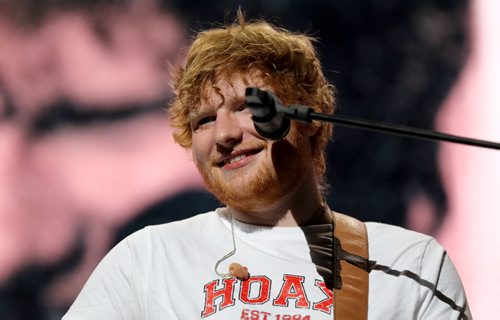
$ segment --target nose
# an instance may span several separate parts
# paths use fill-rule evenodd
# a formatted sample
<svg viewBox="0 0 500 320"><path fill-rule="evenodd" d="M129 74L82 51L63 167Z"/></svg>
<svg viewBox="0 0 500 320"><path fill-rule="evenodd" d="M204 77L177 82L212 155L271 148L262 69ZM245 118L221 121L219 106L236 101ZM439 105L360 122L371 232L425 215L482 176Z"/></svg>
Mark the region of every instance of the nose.
<svg viewBox="0 0 500 320"><path fill-rule="evenodd" d="M243 131L240 123L238 117L234 116L232 112L224 110L220 110L220 112L218 113L215 125L215 141L218 146L221 146L226 148L230 148L239 143L242 139Z"/></svg>

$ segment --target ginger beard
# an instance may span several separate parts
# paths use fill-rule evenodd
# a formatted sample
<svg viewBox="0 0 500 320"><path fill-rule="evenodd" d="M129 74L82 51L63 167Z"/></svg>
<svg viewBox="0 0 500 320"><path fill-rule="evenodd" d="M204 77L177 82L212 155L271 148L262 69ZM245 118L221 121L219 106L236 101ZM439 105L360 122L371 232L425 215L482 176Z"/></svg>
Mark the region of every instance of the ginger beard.
<svg viewBox="0 0 500 320"><path fill-rule="evenodd" d="M306 174L313 174L311 168L311 160L312 155L308 138L300 133L299 125L293 123L289 135L284 139L274 142L263 140L257 145L251 146L263 148L255 162L250 166L231 171L226 170L216 165L214 161L209 161L202 163L196 162L197 167L204 180L207 189L218 198L220 202L240 211L255 211L275 206L277 201L292 193L300 185Z"/></svg>

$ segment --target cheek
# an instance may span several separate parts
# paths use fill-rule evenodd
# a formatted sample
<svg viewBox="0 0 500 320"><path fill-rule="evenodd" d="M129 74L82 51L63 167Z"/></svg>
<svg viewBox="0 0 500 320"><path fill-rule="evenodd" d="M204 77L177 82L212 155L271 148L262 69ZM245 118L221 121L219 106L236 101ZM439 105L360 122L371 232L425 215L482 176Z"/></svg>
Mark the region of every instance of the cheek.
<svg viewBox="0 0 500 320"><path fill-rule="evenodd" d="M274 143L271 150L272 157L272 161L275 168L282 169L279 171L284 171L294 169L296 168L297 159L299 155L295 146L294 146L287 140L281 140L275 143Z"/></svg>
<svg viewBox="0 0 500 320"><path fill-rule="evenodd" d="M193 134L192 145L192 155L193 159L197 165L202 162L206 161L209 157L211 148L211 145L209 140L208 135L200 134L195 134L194 136Z"/></svg>
<svg viewBox="0 0 500 320"><path fill-rule="evenodd" d="M272 149L272 155L273 163L277 168L279 167L283 169L296 170L301 166L305 159L312 157L309 150L309 145L307 137L303 136L300 131L300 128L296 127L292 127L287 137L274 143Z"/></svg>
<svg viewBox="0 0 500 320"><path fill-rule="evenodd" d="M250 133L255 136L260 137L255 128L251 113L246 108L246 110L238 114L237 120L240 127L245 131Z"/></svg>

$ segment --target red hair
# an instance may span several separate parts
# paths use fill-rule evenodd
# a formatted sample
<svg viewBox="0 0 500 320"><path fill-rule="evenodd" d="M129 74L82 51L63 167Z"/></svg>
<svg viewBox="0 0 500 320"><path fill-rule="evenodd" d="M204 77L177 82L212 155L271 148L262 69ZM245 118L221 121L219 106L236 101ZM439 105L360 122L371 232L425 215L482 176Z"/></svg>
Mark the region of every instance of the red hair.
<svg viewBox="0 0 500 320"><path fill-rule="evenodd" d="M323 75L320 62L313 45L314 38L301 34L296 34L263 21L259 21L246 23L239 11L239 22L228 26L200 32L189 49L184 66L178 68L174 74L174 91L176 95L170 106L171 125L175 128L174 138L180 145L187 148L191 147L192 131L189 120L189 113L198 107L208 90L221 79L229 79L236 74L252 74L257 71L275 91L274 93L286 104L301 104L310 106L317 112L334 113L334 88ZM316 176L322 180L326 167L324 150L332 133L332 124L313 123L317 131L310 137Z"/></svg>

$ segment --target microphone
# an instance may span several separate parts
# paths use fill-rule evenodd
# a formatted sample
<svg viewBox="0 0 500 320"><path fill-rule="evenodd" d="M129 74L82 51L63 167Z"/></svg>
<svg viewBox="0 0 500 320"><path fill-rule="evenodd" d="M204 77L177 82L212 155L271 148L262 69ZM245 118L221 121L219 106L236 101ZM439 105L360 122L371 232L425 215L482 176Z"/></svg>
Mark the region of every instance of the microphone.
<svg viewBox="0 0 500 320"><path fill-rule="evenodd" d="M269 92L253 87L247 87L245 93L245 99L247 107L251 113L255 128L259 135L265 138L273 140L279 140L285 137L288 133L290 129L290 120L285 115L286 109L275 95Z"/></svg>
<svg viewBox="0 0 500 320"><path fill-rule="evenodd" d="M252 118L256 130L262 137L273 140L278 140L284 138L288 133L290 129L290 119L297 120L305 123L309 123L315 120L361 129L420 139L435 141L444 141L499 150L500 150L500 143L452 135L435 131L416 128L396 124L384 123L380 123L372 121L341 116L331 114L317 113L310 107L302 105L294 104L284 107L279 99L271 93L254 87L247 87L245 93L246 105L252 114Z"/></svg>

